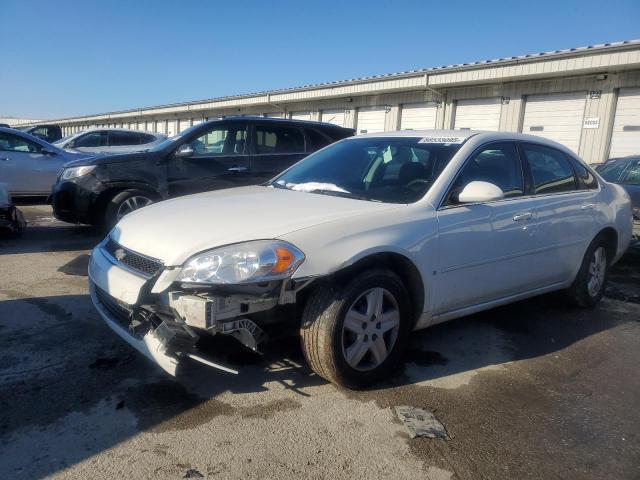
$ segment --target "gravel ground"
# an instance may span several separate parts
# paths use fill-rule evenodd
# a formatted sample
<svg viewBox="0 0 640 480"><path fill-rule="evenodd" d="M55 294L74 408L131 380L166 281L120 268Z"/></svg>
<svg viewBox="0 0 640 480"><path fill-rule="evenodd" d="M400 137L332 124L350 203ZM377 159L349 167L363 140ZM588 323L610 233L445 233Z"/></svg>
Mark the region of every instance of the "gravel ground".
<svg viewBox="0 0 640 480"><path fill-rule="evenodd" d="M636 479L640 477L640 378L637 367L640 362L640 248L629 254L614 271L607 299L594 311L570 309L556 296L546 296L450 322L416 334L405 368L387 383L363 392L342 391L308 371L295 340L272 343L261 358L238 347L218 344L227 360L243 369L238 377L193 364L177 380L167 376L113 335L92 310L84 274L90 248L101 239L101 231L55 222L48 206L21 206L31 223L22 238L0 240L0 479L38 478L289 478L554 479ZM398 404L430 409L447 430L448 440L419 438L411 440L391 409Z"/></svg>

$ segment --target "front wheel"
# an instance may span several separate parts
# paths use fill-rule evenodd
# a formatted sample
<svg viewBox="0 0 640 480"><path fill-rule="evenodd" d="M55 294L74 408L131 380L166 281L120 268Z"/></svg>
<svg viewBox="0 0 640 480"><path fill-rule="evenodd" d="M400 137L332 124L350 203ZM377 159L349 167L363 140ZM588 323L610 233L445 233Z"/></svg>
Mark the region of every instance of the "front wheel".
<svg viewBox="0 0 640 480"><path fill-rule="evenodd" d="M572 301L579 306L591 308L595 307L599 302L604 294L608 279L611 260L607 246L603 239L597 237L590 245L586 252L580 269L568 293Z"/></svg>
<svg viewBox="0 0 640 480"><path fill-rule="evenodd" d="M144 191L136 189L127 189L116 194L107 204L105 215L105 225L110 228L114 226L122 218L126 215L136 210L144 207L154 202L153 196Z"/></svg>
<svg viewBox="0 0 640 480"><path fill-rule="evenodd" d="M304 310L301 328L302 349L312 370L329 381L348 388L357 388L372 384L388 376L400 362L404 354L412 326L409 296L402 282L393 272L386 270L369 270L359 274L343 288L331 283L319 285L309 300Z"/></svg>

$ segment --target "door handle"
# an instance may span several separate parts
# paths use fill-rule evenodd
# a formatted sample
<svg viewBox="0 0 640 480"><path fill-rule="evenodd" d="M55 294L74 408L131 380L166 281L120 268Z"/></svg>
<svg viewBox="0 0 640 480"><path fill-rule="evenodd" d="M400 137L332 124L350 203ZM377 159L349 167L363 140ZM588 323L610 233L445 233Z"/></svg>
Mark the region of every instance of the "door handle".
<svg viewBox="0 0 640 480"><path fill-rule="evenodd" d="M513 220L515 221L519 221L528 220L532 218L532 214L533 213L527 212L523 213L514 215Z"/></svg>
<svg viewBox="0 0 640 480"><path fill-rule="evenodd" d="M227 169L230 172L235 172L242 173L247 171L248 170L247 167L241 166L233 166Z"/></svg>
<svg viewBox="0 0 640 480"><path fill-rule="evenodd" d="M595 204L591 203L587 204L585 204L581 205L581 209L584 210L591 209L595 208Z"/></svg>

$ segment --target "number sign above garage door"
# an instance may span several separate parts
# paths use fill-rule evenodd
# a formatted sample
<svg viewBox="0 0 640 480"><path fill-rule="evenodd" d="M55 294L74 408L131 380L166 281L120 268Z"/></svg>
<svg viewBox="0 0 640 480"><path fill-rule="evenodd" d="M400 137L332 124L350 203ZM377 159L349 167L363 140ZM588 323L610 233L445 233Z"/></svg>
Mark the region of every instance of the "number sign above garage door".
<svg viewBox="0 0 640 480"><path fill-rule="evenodd" d="M466 100L458 100L455 108L454 129L464 129L494 131L499 130L500 123L501 105L502 102L500 97L490 98Z"/></svg>
<svg viewBox="0 0 640 480"><path fill-rule="evenodd" d="M586 92L569 93L544 95L533 95L526 97L524 117L522 132L528 134L544 137L558 142L577 153L579 148L586 100Z"/></svg>

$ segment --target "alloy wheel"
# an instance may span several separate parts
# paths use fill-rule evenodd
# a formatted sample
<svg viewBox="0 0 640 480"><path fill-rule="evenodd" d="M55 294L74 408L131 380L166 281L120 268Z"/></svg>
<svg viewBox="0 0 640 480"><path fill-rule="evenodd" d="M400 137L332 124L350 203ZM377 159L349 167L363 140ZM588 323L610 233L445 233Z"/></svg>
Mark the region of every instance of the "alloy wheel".
<svg viewBox="0 0 640 480"><path fill-rule="evenodd" d="M362 293L352 304L345 315L342 332L342 350L344 358L349 366L355 370L364 371L372 370L384 362L391 352L397 339L400 326L400 310L396 299L389 291L383 288L377 287Z"/></svg>
<svg viewBox="0 0 640 480"><path fill-rule="evenodd" d="M126 199L119 207L117 213L117 220L120 220L121 218L135 210L139 209L153 203L153 202L150 198L142 196L133 196Z"/></svg>
<svg viewBox="0 0 640 480"><path fill-rule="evenodd" d="M607 255L606 250L603 246L599 246L594 252L589 267L589 273L587 283L587 289L590 296L595 297L599 294L604 284L607 266Z"/></svg>

